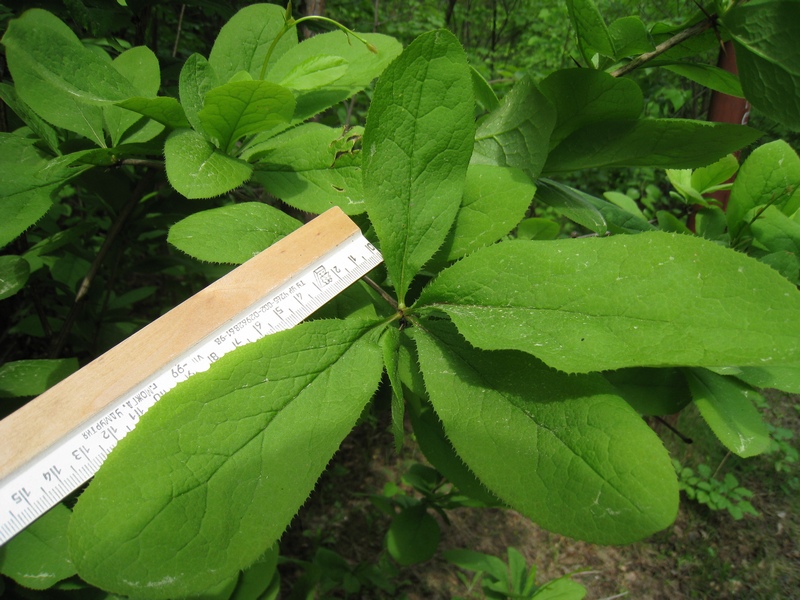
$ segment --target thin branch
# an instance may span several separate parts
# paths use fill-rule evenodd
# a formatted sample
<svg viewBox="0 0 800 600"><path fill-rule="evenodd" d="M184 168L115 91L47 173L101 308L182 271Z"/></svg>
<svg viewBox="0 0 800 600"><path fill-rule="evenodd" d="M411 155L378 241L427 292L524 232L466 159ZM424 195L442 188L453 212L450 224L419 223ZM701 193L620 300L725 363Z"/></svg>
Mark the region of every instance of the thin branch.
<svg viewBox="0 0 800 600"><path fill-rule="evenodd" d="M153 183L153 172L148 172L139 182L128 201L123 207L108 232L101 246L86 275L83 279L77 292L75 299L57 339L53 345L50 354L50 358L57 358L61 353L81 307L91 285L111 246L116 239L129 216Z"/></svg>
<svg viewBox="0 0 800 600"><path fill-rule="evenodd" d="M657 46L654 51L643 54L637 57L630 62L611 73L612 77L620 77L627 74L681 43L706 31L714 26L715 20L709 19L700 22L684 30Z"/></svg>
<svg viewBox="0 0 800 600"><path fill-rule="evenodd" d="M116 164L123 165L142 166L155 168L164 169L164 161L149 159L127 158L128 159L123 159Z"/></svg>
<svg viewBox="0 0 800 600"><path fill-rule="evenodd" d="M175 58L177 53L180 37L182 29L182 23L185 11L186 4L182 4L177 25L177 29L174 43L172 53L172 57Z"/></svg>
<svg viewBox="0 0 800 600"><path fill-rule="evenodd" d="M659 422L665 426L677 436L686 444L692 444L693 440L682 433L675 427L663 418L657 415L653 417Z"/></svg>
<svg viewBox="0 0 800 600"><path fill-rule="evenodd" d="M731 451L728 451L727 453L721 461L714 472L711 477L711 479L715 479L722 468L723 466L731 455Z"/></svg>
<svg viewBox="0 0 800 600"><path fill-rule="evenodd" d="M391 305L394 310L399 310L399 306L396 300L393 298L378 284L365 275L361 278L380 295L385 301Z"/></svg>

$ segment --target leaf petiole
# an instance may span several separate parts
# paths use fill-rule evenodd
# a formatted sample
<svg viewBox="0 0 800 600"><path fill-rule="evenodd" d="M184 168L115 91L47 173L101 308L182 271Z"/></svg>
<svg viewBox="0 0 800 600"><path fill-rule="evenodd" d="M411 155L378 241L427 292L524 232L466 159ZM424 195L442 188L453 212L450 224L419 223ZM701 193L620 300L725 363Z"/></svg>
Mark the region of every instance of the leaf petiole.
<svg viewBox="0 0 800 600"><path fill-rule="evenodd" d="M378 54L377 48L371 43L356 33L340 23L330 18L318 15L309 15L296 20L291 15L291 2L287 6L284 26L276 36L272 42L267 52L260 72L259 79L263 80L266 74L268 63L277 44L284 34L290 30L305 22L314 20L328 23L338 28L348 36L348 40L351 35L366 46L368 50L374 54Z"/></svg>

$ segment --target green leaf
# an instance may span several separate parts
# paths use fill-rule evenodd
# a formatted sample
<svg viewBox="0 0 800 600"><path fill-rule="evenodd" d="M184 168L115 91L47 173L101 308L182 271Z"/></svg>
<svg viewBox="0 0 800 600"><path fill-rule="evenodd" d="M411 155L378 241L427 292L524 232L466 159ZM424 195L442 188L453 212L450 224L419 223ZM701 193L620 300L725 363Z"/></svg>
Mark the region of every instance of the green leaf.
<svg viewBox="0 0 800 600"><path fill-rule="evenodd" d="M533 180L537 179L546 160L549 139L556 121L555 109L546 96L539 91L530 76L526 75L514 85L500 106L482 119L477 129L472 163L514 167L522 170Z"/></svg>
<svg viewBox="0 0 800 600"><path fill-rule="evenodd" d="M549 154L544 170L547 175L597 167L646 166L679 169L702 167L758 139L762 133L748 127L726 123L714 123L677 119L641 119L633 121L601 122L586 126L572 133Z"/></svg>
<svg viewBox="0 0 800 600"><path fill-rule="evenodd" d="M769 205L752 224L751 229L758 244L767 250L773 252L786 252L800 258L800 223L788 217L777 207Z"/></svg>
<svg viewBox="0 0 800 600"><path fill-rule="evenodd" d="M430 405L425 403L420 410L413 410L409 411L416 441L428 461L462 493L489 506L496 506L502 504L470 470L456 453L452 445L448 440L441 423Z"/></svg>
<svg viewBox="0 0 800 600"><path fill-rule="evenodd" d="M32 9L10 22L2 41L5 46L9 70L14 78L15 86L20 98L46 121L84 136L105 147L101 105L123 100L137 94L131 83L118 73L107 56L87 49L66 24L50 13L40 9Z"/></svg>
<svg viewBox="0 0 800 600"><path fill-rule="evenodd" d="M255 178L270 193L300 210L320 214L333 206L338 206L348 215L360 214L366 210L363 192L360 159L353 149L359 130L345 132L340 128L328 127L318 123L305 123L245 149L240 157L250 162L257 162Z"/></svg>
<svg viewBox="0 0 800 600"><path fill-rule="evenodd" d="M507 571L507 565L498 557L475 551L466 549L452 549L446 550L441 554L445 559L463 569L480 573L486 573L491 575L496 579L502 579L506 577Z"/></svg>
<svg viewBox="0 0 800 600"><path fill-rule="evenodd" d="M771 388L795 394L800 394L800 367L768 367L764 368L754 367L742 367L736 375L741 380L756 388Z"/></svg>
<svg viewBox="0 0 800 600"><path fill-rule="evenodd" d="M768 206L751 225L755 247L751 249L750 254L776 269L796 285L800 284L800 222L788 217L778 208L774 206Z"/></svg>
<svg viewBox="0 0 800 600"><path fill-rule="evenodd" d="M319 55L309 57L297 65L278 82L282 86L293 90L306 91L320 88L331 84L344 75L348 68L347 60L339 56Z"/></svg>
<svg viewBox="0 0 800 600"><path fill-rule="evenodd" d="M43 590L51 587L59 581L72 576L76 571L67 553L67 530L71 514L70 510L64 505L59 503L35 521L0 548L0 572L25 587L36 590Z"/></svg>
<svg viewBox="0 0 800 600"><path fill-rule="evenodd" d="M114 69L108 58L85 47L69 27L54 15L42 9L29 9L20 18L11 20L2 41L6 48L6 56L19 93L29 105L34 106L27 97L32 90L25 85L24 94L16 75L26 72L31 79L26 79L26 84L35 78L63 97L68 95L82 102L93 104L104 104L122 100L136 94L133 85Z"/></svg>
<svg viewBox="0 0 800 600"><path fill-rule="evenodd" d="M603 193L604 198L627 213L641 220L646 222L647 220L643 213L635 201L627 195L619 192L611 191Z"/></svg>
<svg viewBox="0 0 800 600"><path fill-rule="evenodd" d="M659 210L656 214L659 230L672 233L677 233L689 235L693 235L693 232L687 227L682 219L680 219L668 211L664 210Z"/></svg>
<svg viewBox="0 0 800 600"><path fill-rule="evenodd" d="M402 45L392 37L380 34L358 34L377 49L377 53L371 52L360 42L338 30L332 32L316 35L304 41L288 51L268 70L265 79L278 83L288 77L300 65L320 56L337 57L345 61L346 71L333 81L323 87L299 92L293 123L299 123L348 98L367 87L390 63L402 51Z"/></svg>
<svg viewBox="0 0 800 600"><path fill-rule="evenodd" d="M279 584L280 577L277 570L277 566L279 554L279 547L276 543L261 557L241 574L234 591L229 600L274 600L278 596L264 595Z"/></svg>
<svg viewBox="0 0 800 600"><path fill-rule="evenodd" d="M769 252L764 254L751 251L751 255L755 256L762 262L770 266L777 271L787 279L796 285L800 285L800 258L797 253L784 250L773 252Z"/></svg>
<svg viewBox="0 0 800 600"><path fill-rule="evenodd" d="M58 160L48 161L48 156L36 147L37 140L16 135L0 133L0 171L3 175L0 185L0 247L5 246L44 216L53 204L50 196L59 186L74 174L80 173L81 169L60 168Z"/></svg>
<svg viewBox="0 0 800 600"><path fill-rule="evenodd" d="M584 586L566 576L552 581L548 582L538 589L532 597L532 600L582 600L586 595L587 591Z"/></svg>
<svg viewBox="0 0 800 600"><path fill-rule="evenodd" d="M179 129L172 132L167 139L164 146L166 172L170 183L178 192L191 199L212 197L223 194L239 186L251 176L252 166L238 159L226 155L205 139L201 134L189 129Z"/></svg>
<svg viewBox="0 0 800 600"><path fill-rule="evenodd" d="M670 183L680 196L680 200L687 204L697 204L704 206L708 206L708 200L703 197L700 191L697 190L692 183L692 169L666 169L666 174Z"/></svg>
<svg viewBox="0 0 800 600"><path fill-rule="evenodd" d="M347 318L376 319L380 316L391 317L391 308L378 296L377 292L361 280L337 295L314 312L314 319L342 319ZM379 316L378 310L378 308L382 309Z"/></svg>
<svg viewBox="0 0 800 600"><path fill-rule="evenodd" d="M795 0L757 0L747 3L739 3L726 13L722 19L734 42L740 79L745 97L760 111L796 131L800 130L800 46L797 42L797 25L800 21L800 4Z"/></svg>
<svg viewBox="0 0 800 600"><path fill-rule="evenodd" d="M548 187L544 195L538 198L548 204L552 202L554 206L568 217L593 230L597 228L597 233L638 233L644 231L651 231L655 229L643 216L634 203L628 200L622 201L619 196L611 195L618 203L599 198L550 180L541 180L540 185L547 181ZM597 213L600 217L600 222L604 225L601 230L592 219ZM595 212L588 212L580 208L589 205ZM568 212L562 206L563 201L567 203L566 207L573 209ZM585 222L576 220L581 217ZM626 205L621 207L617 203Z"/></svg>
<svg viewBox="0 0 800 600"><path fill-rule="evenodd" d="M663 64L664 68L679 75L715 91L732 96L740 98L744 98L744 94L738 76L718 67L701 63L679 63L675 63Z"/></svg>
<svg viewBox="0 0 800 600"><path fill-rule="evenodd" d="M27 281L30 274L30 265L23 257L10 255L8 256L0 256L0 301L12 296L22 289Z"/></svg>
<svg viewBox="0 0 800 600"><path fill-rule="evenodd" d="M717 189L735 175L739 168L739 163L735 156L731 154L724 157L711 165L694 170L691 174L691 186L701 194L708 193Z"/></svg>
<svg viewBox="0 0 800 600"><path fill-rule="evenodd" d="M185 113L186 118L194 129L203 134L202 124L199 117L199 113L203 109L205 97L208 92L220 85L220 79L209 62L202 56L198 54L192 54L187 60L182 68L179 79L179 91L180 103Z"/></svg>
<svg viewBox="0 0 800 600"><path fill-rule="evenodd" d="M548 240L557 238L560 232L560 226L557 222L544 218L528 218L519 223L516 233L517 238L531 240Z"/></svg>
<svg viewBox="0 0 800 600"><path fill-rule="evenodd" d="M598 376L568 376L548 368L530 356L519 352L488 352L474 349L449 327L433 320L413 330L420 357L420 364L432 403L455 450L473 471L501 499L548 530L596 543L629 543L668 526L676 516L678 502L678 490L674 470L662 443L640 417ZM481 418L463 418L478 414Z"/></svg>
<svg viewBox="0 0 800 600"><path fill-rule="evenodd" d="M404 509L394 518L386 536L387 549L390 555L401 565L408 566L429 560L435 554L440 538L440 529L436 520L429 514L424 505L418 504Z"/></svg>
<svg viewBox="0 0 800 600"><path fill-rule="evenodd" d="M164 396L120 443L77 502L70 527L70 551L81 578L103 589L140 598L175 598L199 593L255 562L277 540L313 488L325 466L353 426L378 385L383 366L375 322L326 320L304 323L238 349ZM111 493L115 502L105 501Z"/></svg>
<svg viewBox="0 0 800 600"><path fill-rule="evenodd" d="M118 165L120 161L126 157L148 155L156 155L162 152L163 139L159 138L145 143L125 143L113 148L96 148L89 150L80 151L64 155L61 159L75 169L82 168L86 169L90 166L107 166ZM142 129L142 133L151 129L149 126ZM160 130L164 130L161 125L155 124ZM143 118L140 123L146 122ZM131 139L135 136L129 137L125 139ZM137 138L139 134L134 134Z"/></svg>
<svg viewBox="0 0 800 600"><path fill-rule="evenodd" d="M633 235L548 241L509 241L479 250L442 272L422 293L416 305L446 312L470 342L483 349L518 349L533 354L551 366L569 372L585 372L635 366L796 366L800 357L800 292L774 270L747 256L699 238L658 232Z"/></svg>
<svg viewBox="0 0 800 600"><path fill-rule="evenodd" d="M486 111L491 112L497 110L500 106L500 102L497 96L491 86L481 74L476 70L474 66L470 66L473 84L473 92L477 101Z"/></svg>
<svg viewBox="0 0 800 600"><path fill-rule="evenodd" d="M570 19L575 30L581 52L588 65L592 64L592 56L595 51L603 56L612 57L616 54L611 36L601 14L593 0L567 0Z"/></svg>
<svg viewBox="0 0 800 600"><path fill-rule="evenodd" d="M207 210L187 216L169 229L168 242L192 257L209 262L237 264L243 263L273 244L299 227L301 223L283 212L271 206L256 202L247 202Z"/></svg>
<svg viewBox="0 0 800 600"><path fill-rule="evenodd" d="M363 174L368 213L380 240L385 262L402 306L413 278L443 243L459 209L474 138L472 84L464 52L456 38L447 31L441 30L425 34L416 39L386 71L380 79L371 104L363 140Z"/></svg>
<svg viewBox="0 0 800 600"><path fill-rule="evenodd" d="M399 372L400 332L397 327L387 327L382 336L381 341L386 371L391 387L391 396L392 432L394 439L396 452L401 452L405 435L404 426L404 395Z"/></svg>
<svg viewBox="0 0 800 600"><path fill-rule="evenodd" d="M737 455L746 458L760 454L766 451L770 444L769 432L754 404L759 394L735 379L723 376L704 369L686 369L685 373L695 403L706 422L725 447Z"/></svg>
<svg viewBox="0 0 800 600"><path fill-rule="evenodd" d="M223 26L214 43L208 61L217 75L220 83L228 83L234 75L243 71L249 73L252 79L261 79L261 71L270 45L285 25L284 10L276 5L263 3L248 6L240 10ZM290 29L287 34L282 36L273 50L269 64L274 65L280 57L298 44L296 30Z"/></svg>
<svg viewBox="0 0 800 600"><path fill-rule="evenodd" d="M759 206L772 205L782 209L785 214L792 215L800 206L800 157L784 140L776 140L756 148L750 155L741 167L732 188L726 214L729 228L732 237L736 236L746 224L745 219L748 212Z"/></svg>
<svg viewBox="0 0 800 600"><path fill-rule="evenodd" d="M524 216L536 191L536 187L526 174L518 169L488 165L471 164L467 171L465 186L460 208L449 236L441 250L441 254L446 261L452 261L462 257L479 248L495 242L514 229Z"/></svg>
<svg viewBox="0 0 800 600"><path fill-rule="evenodd" d="M538 187L535 200L543 203L553 208L571 220L600 235L604 235L608 230L608 225L602 213L596 208L588 195L578 190L549 179L540 179L538 183Z"/></svg>
<svg viewBox="0 0 800 600"><path fill-rule="evenodd" d="M615 78L607 73L590 69L565 69L552 73L540 83L540 91L548 97L557 110L557 121L550 140L551 149L572 133L592 123L600 123L608 121L633 120L638 118L642 111L644 101L641 89L631 79Z"/></svg>
<svg viewBox="0 0 800 600"><path fill-rule="evenodd" d="M6 246L10 242L16 238L45 215L52 205L50 195L58 185L50 184L8 195L2 194L2 205L0 205L0 247Z"/></svg>
<svg viewBox="0 0 800 600"><path fill-rule="evenodd" d="M295 106L294 97L288 89L266 81L235 81L210 90L205 96L203 109L198 114L202 129L220 149L227 153L231 152L236 142L242 137L270 129L281 123L286 123L291 119Z"/></svg>
<svg viewBox="0 0 800 600"><path fill-rule="evenodd" d="M115 69L132 84L138 95L146 97L155 97L160 87L161 75L157 57L150 49L143 46L138 46L125 51L115 58L112 63ZM121 108L119 102L114 105L104 106L103 110L104 120L111 139L111 146L118 146L126 132L141 119L141 115ZM159 133L162 128L158 129L153 137Z"/></svg>
<svg viewBox="0 0 800 600"><path fill-rule="evenodd" d="M43 140L54 153L59 153L58 148L59 143L57 131L28 106L18 95L14 87L4 83L0 83L0 100L6 103L11 110L39 137Z"/></svg>
<svg viewBox="0 0 800 600"><path fill-rule="evenodd" d="M626 400L639 414L646 416L674 414L683 409L692 399L683 374L677 369L633 368L604 372L605 378L612 384L622 398Z"/></svg>
<svg viewBox="0 0 800 600"><path fill-rule="evenodd" d="M652 39L650 37L644 24L639 17L633 16L628 16L616 20L609 25L608 29L615 51L615 59L619 59L649 52L655 49Z"/></svg>
<svg viewBox="0 0 800 600"><path fill-rule="evenodd" d="M37 396L79 369L78 359L72 358L67 359L42 359L22 360L7 362L0 367L0 397L14 397Z"/></svg>
<svg viewBox="0 0 800 600"><path fill-rule="evenodd" d="M147 98L143 97L134 97L116 104L116 106L132 111L149 118L173 129L190 127L190 124L180 103L174 98L162 96L162 97Z"/></svg>

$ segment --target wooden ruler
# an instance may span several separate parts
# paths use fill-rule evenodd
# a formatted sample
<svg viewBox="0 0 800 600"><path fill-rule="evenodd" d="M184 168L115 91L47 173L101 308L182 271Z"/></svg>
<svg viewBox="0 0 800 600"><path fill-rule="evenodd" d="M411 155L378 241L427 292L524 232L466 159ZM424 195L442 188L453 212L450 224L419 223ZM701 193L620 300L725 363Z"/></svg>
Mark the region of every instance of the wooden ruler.
<svg viewBox="0 0 800 600"><path fill-rule="evenodd" d="M379 251L363 237L357 226L339 209L334 207L221 278L4 419L0 423L0 546L93 476L118 441L134 428L142 414L168 391L197 372L203 371L227 352L272 333L294 326L383 261Z"/></svg>

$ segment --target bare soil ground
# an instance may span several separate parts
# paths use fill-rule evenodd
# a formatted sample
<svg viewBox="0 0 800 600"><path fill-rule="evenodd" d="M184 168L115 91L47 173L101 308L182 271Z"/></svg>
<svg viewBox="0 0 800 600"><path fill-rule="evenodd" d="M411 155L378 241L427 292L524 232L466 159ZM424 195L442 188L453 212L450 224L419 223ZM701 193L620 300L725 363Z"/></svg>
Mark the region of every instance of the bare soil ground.
<svg viewBox="0 0 800 600"><path fill-rule="evenodd" d="M797 489L800 464L791 473L775 473L776 454L745 460L727 457L695 414L690 411L677 422L680 429L695 438L695 443L687 447L665 428L657 431L671 451L684 465L708 464L715 468L721 464L719 477L730 471L754 494L752 503L761 515L736 521L727 512L715 511L683 497L680 512L674 525L642 542L622 547L604 547L577 541L545 531L512 510L459 508L448 512L449 524L440 519L442 537L437 555L425 563L399 569L390 575L398 590L390 594L366 585L355 595L336 589L318 597L441 599L467 596L467 589L457 576L458 568L441 558L441 551L453 548L468 548L505 558L508 546L514 546L537 568L540 583L570 573L587 588L587 600L626 598L654 600L707 599L787 600L800 599L800 502ZM424 457L409 443L399 458L391 447L391 437L382 424L360 425L347 440L318 487L281 542L281 555L311 560L317 548L324 547L339 553L352 566L377 564L385 549L383 538L390 520L373 506L367 495L378 493L387 482L398 483L403 472L414 462L424 462ZM800 398L772 394L766 416L772 424L796 431L793 445L797 448L800 429ZM291 565L282 566L284 598L302 571Z"/></svg>

